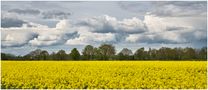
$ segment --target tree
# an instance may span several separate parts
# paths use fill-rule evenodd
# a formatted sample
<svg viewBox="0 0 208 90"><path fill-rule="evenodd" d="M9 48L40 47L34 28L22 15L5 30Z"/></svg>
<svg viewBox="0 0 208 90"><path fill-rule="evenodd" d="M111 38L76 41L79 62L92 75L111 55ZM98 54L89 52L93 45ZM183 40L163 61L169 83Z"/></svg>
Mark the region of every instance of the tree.
<svg viewBox="0 0 208 90"><path fill-rule="evenodd" d="M42 50L44 51L41 51L40 56L41 59L43 60L47 60L49 56L49 54L46 50Z"/></svg>
<svg viewBox="0 0 208 90"><path fill-rule="evenodd" d="M94 59L98 60L97 59L99 60L102 59L102 56L100 52L100 49L95 47L93 50L94 53L93 58Z"/></svg>
<svg viewBox="0 0 208 90"><path fill-rule="evenodd" d="M124 54L120 52L121 53L117 53L119 54L117 55L119 60L125 60L126 58Z"/></svg>
<svg viewBox="0 0 208 90"><path fill-rule="evenodd" d="M199 55L200 59L204 59L207 60L207 47L203 47L203 49L202 47L199 53Z"/></svg>
<svg viewBox="0 0 208 90"><path fill-rule="evenodd" d="M49 53L45 50L37 49L25 55L21 56L22 55L17 56L12 54L6 53L1 53L1 59L4 60L69 60L71 59L76 60L80 59L97 60L142 60L187 60L207 60L207 47L199 48L196 49L196 48L189 47L183 48L178 47L176 48L162 47L158 49L155 49L149 48L149 50L145 50L144 47L137 49L133 56L132 53L132 51L130 49L124 48L116 55L114 54L116 53L115 48L113 45L109 44L102 44L102 45L98 47L94 47L90 45L88 45L84 48L82 54L84 55L80 55L79 51L75 48L73 50L72 49L70 54L65 54L67 53L63 50L59 50L57 53L53 52L53 53L49 55Z"/></svg>
<svg viewBox="0 0 208 90"><path fill-rule="evenodd" d="M122 55L127 55L128 56L133 54L131 50L126 48L123 48L120 53L124 54Z"/></svg>
<svg viewBox="0 0 208 90"><path fill-rule="evenodd" d="M60 60L66 60L67 59L67 55L65 51L63 50L59 50L56 55L57 59Z"/></svg>
<svg viewBox="0 0 208 90"><path fill-rule="evenodd" d="M57 60L58 59L56 53L54 52L52 52L49 57L49 58L53 60Z"/></svg>
<svg viewBox="0 0 208 90"><path fill-rule="evenodd" d="M72 50L70 54L70 57L74 60L79 60L80 58L80 54L76 48L72 49Z"/></svg>
<svg viewBox="0 0 208 90"><path fill-rule="evenodd" d="M89 60L89 59L93 59L94 51L94 50L93 46L89 45L87 45L84 49L82 53L85 58Z"/></svg>
<svg viewBox="0 0 208 90"><path fill-rule="evenodd" d="M26 58L32 60L40 60L41 58L40 57L42 50L41 49L37 49L33 51L32 51L28 54L24 56Z"/></svg>
<svg viewBox="0 0 208 90"><path fill-rule="evenodd" d="M150 55L149 59L156 60L154 59L158 59L157 50L155 49L149 49L149 57Z"/></svg>
<svg viewBox="0 0 208 90"><path fill-rule="evenodd" d="M135 52L134 56L136 60L137 59L143 60L144 58L144 47L143 47L139 49Z"/></svg>
<svg viewBox="0 0 208 90"><path fill-rule="evenodd" d="M1 60L16 60L17 58L15 55L11 54L1 53Z"/></svg>
<svg viewBox="0 0 208 90"><path fill-rule="evenodd" d="M133 54L131 50L126 48L123 48L118 55L119 60L121 60L132 59L131 55Z"/></svg>
<svg viewBox="0 0 208 90"><path fill-rule="evenodd" d="M184 57L182 58L187 59L196 59L196 53L194 49L189 47L188 47L184 49Z"/></svg>
<svg viewBox="0 0 208 90"><path fill-rule="evenodd" d="M113 45L109 44L102 44L99 48L101 56L102 54L102 59L107 60L112 56L115 55L116 51L115 52L115 47Z"/></svg>
<svg viewBox="0 0 208 90"><path fill-rule="evenodd" d="M5 53L1 53L1 60L8 60L7 55Z"/></svg>

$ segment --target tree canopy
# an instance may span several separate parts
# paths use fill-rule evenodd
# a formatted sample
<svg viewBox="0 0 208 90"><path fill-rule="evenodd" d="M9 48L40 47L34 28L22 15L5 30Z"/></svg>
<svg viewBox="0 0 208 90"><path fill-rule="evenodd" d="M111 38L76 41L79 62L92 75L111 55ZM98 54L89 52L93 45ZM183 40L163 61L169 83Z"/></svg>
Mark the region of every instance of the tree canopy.
<svg viewBox="0 0 208 90"><path fill-rule="evenodd" d="M78 48L73 48L70 53L66 53L66 51L64 50L59 50L58 52L54 52L50 53L48 51L39 49L34 50L23 56L18 56L7 53L1 53L1 60L167 60L207 60L207 47L205 47L198 49L193 48L189 47L183 48L176 48L162 47L158 49L155 49L149 48L149 50L145 50L144 46L138 49L133 53L130 49L126 48L124 48L119 52L116 55L116 50L114 46L111 44L103 44L98 47L95 47L91 45L86 45L82 51L82 56L77 49Z"/></svg>
<svg viewBox="0 0 208 90"><path fill-rule="evenodd" d="M72 50L70 54L71 59L75 60L79 60L80 58L80 54L76 48L72 49Z"/></svg>

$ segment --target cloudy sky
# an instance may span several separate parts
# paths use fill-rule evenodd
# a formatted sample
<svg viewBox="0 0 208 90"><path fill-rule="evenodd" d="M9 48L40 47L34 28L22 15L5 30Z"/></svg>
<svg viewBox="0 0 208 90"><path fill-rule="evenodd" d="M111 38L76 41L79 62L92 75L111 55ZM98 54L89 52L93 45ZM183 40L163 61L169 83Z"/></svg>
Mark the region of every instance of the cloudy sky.
<svg viewBox="0 0 208 90"><path fill-rule="evenodd" d="M155 2L151 1L147 2L143 1L125 2L112 1L100 2L90 1L92 2L46 2L48 1L32 2L27 1L25 2L5 1L1 3L1 52L10 53L18 55L23 55L38 48L46 50L50 52L62 49L69 53L72 48L78 48L81 52L85 45L90 44L94 46L98 46L103 43L109 43L115 45L118 53L123 48L128 48L134 51L139 48L143 47L147 48L174 47L189 47L200 48L207 45L207 1L182 1L176 2L170 1L166 1Z"/></svg>

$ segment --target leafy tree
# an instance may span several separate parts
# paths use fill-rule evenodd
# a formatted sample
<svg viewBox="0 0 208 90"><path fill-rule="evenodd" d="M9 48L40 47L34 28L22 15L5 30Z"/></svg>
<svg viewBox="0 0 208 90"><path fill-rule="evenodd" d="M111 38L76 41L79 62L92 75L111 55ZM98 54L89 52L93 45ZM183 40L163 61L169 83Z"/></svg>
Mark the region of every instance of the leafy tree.
<svg viewBox="0 0 208 90"><path fill-rule="evenodd" d="M1 53L1 60L17 60L17 57L15 55L11 54Z"/></svg>
<svg viewBox="0 0 208 90"><path fill-rule="evenodd" d="M93 59L98 60L102 59L102 56L100 52L100 49L95 47L93 50L94 53L93 58Z"/></svg>
<svg viewBox="0 0 208 90"><path fill-rule="evenodd" d="M46 50L42 50L44 51L41 51L40 56L41 59L43 60L47 60L49 56L49 54Z"/></svg>
<svg viewBox="0 0 208 90"><path fill-rule="evenodd" d="M41 49L37 49L33 51L32 51L28 54L24 56L26 58L30 60L40 60L41 59L41 55L40 57L42 50Z"/></svg>
<svg viewBox="0 0 208 90"><path fill-rule="evenodd" d="M80 54L76 48L72 49L72 50L70 54L70 57L74 60L79 60L80 58Z"/></svg>
<svg viewBox="0 0 208 90"><path fill-rule="evenodd" d="M130 49L124 48L123 48L118 55L119 60L125 60L128 59L126 60L131 59L133 58L131 57L133 53L132 52Z"/></svg>
<svg viewBox="0 0 208 90"><path fill-rule="evenodd" d="M126 58L124 54L120 52L119 54L118 52L118 59L121 60L125 60Z"/></svg>
<svg viewBox="0 0 208 90"><path fill-rule="evenodd" d="M67 60L71 59L76 60L81 59L100 60L124 60L168 60L207 60L207 47L204 47L200 49L190 48L192 47L182 48L174 48L162 47L158 49L154 49L148 48L150 49L146 51L145 52L144 47L140 48L132 55L132 51L129 49L125 48L120 51L116 56L115 53L115 48L113 45L109 44L103 44L99 47L94 47L90 45L87 45L83 50L83 55L80 55L77 49L75 47L68 56L64 50L59 50L57 53L53 52L54 53L50 54L45 50L37 49L23 56L16 56L12 54L2 53L1 54L1 60Z"/></svg>
<svg viewBox="0 0 208 90"><path fill-rule="evenodd" d="M52 52L49 57L51 60L58 60L57 56L55 52Z"/></svg>
<svg viewBox="0 0 208 90"><path fill-rule="evenodd" d="M204 59L207 60L207 47L203 47L203 49L202 47L199 53L199 57L200 59Z"/></svg>
<svg viewBox="0 0 208 90"><path fill-rule="evenodd" d="M102 59L107 60L112 56L115 55L116 51L115 52L115 47L113 45L109 44L102 44L99 48L101 56L102 54Z"/></svg>
<svg viewBox="0 0 208 90"><path fill-rule="evenodd" d="M82 53L85 58L89 60L89 59L93 59L94 51L92 50L94 50L93 46L89 45L87 45L84 49Z"/></svg>
<svg viewBox="0 0 208 90"><path fill-rule="evenodd" d="M136 60L137 59L144 60L144 54L145 56L144 51L144 47L143 47L139 49L135 52L134 56Z"/></svg>
<svg viewBox="0 0 208 90"><path fill-rule="evenodd" d="M195 59L196 58L195 54L196 56L195 50L192 48L187 47L187 48L184 49L184 57L182 58L187 59Z"/></svg>
<svg viewBox="0 0 208 90"><path fill-rule="evenodd" d="M59 60L66 60L67 59L67 55L65 51L63 50L59 50L56 55L56 58Z"/></svg>
<svg viewBox="0 0 208 90"><path fill-rule="evenodd" d="M128 56L133 54L131 50L126 48L123 48L120 53L124 54L122 55L127 55Z"/></svg>
<svg viewBox="0 0 208 90"><path fill-rule="evenodd" d="M157 50L155 49L149 49L149 59L153 60L158 59Z"/></svg>

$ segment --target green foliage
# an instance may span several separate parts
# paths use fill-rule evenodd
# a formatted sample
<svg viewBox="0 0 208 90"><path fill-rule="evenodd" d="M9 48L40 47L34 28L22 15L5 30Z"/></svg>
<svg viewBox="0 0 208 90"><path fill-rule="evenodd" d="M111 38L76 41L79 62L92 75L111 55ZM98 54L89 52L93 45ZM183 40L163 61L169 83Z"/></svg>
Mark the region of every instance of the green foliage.
<svg viewBox="0 0 208 90"><path fill-rule="evenodd" d="M82 54L81 56L79 52L75 47L73 50L72 49L70 54L68 54L63 50L59 50L57 53L53 52L50 54L45 50L37 49L33 51L26 55L22 56L16 56L11 54L1 53L1 60L80 60L78 59L85 60L166 60L164 61L173 60L207 60L207 47L204 47L200 49L195 49L190 47L182 48L174 48L162 47L158 49L153 49L149 48L149 50L145 50L144 47L137 49L133 55L132 51L130 49L124 48L116 55L116 51L114 46L110 44L102 44L102 45L98 47L94 47L90 45L88 45L83 49Z"/></svg>
<svg viewBox="0 0 208 90"><path fill-rule="evenodd" d="M41 60L47 60L49 57L49 53L48 52L44 50L44 51L41 52L40 55Z"/></svg>
<svg viewBox="0 0 208 90"><path fill-rule="evenodd" d="M67 59L67 55L65 51L63 50L59 50L56 55L57 60L66 60Z"/></svg>
<svg viewBox="0 0 208 90"><path fill-rule="evenodd" d="M80 54L76 48L75 48L71 51L70 55L71 59L75 60L79 60L80 58Z"/></svg>
<svg viewBox="0 0 208 90"><path fill-rule="evenodd" d="M93 59L94 51L94 50L93 46L89 45L87 45L84 49L82 53L85 60L86 59L88 60Z"/></svg>
<svg viewBox="0 0 208 90"><path fill-rule="evenodd" d="M109 44L102 44L99 48L100 53L102 57L101 59L105 60L112 59L111 56L115 55L116 51L115 52L115 47L113 45Z"/></svg>

